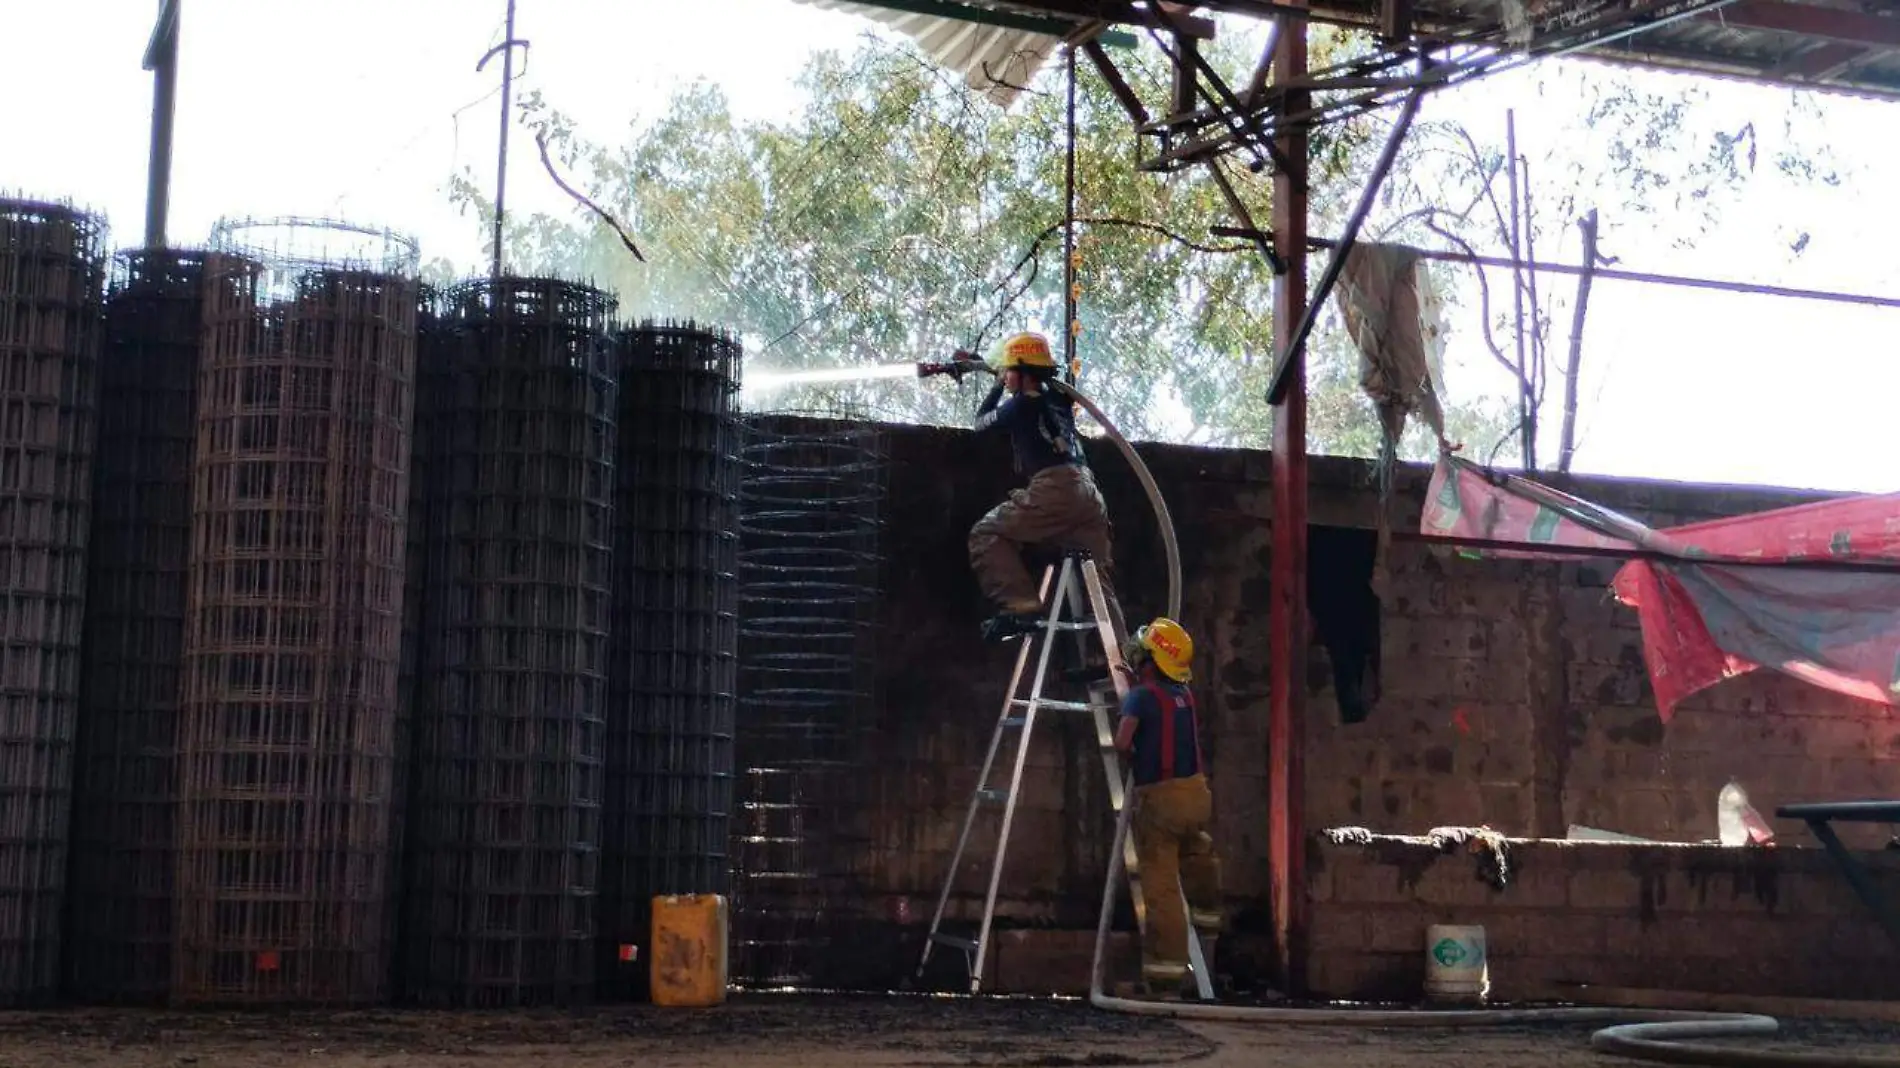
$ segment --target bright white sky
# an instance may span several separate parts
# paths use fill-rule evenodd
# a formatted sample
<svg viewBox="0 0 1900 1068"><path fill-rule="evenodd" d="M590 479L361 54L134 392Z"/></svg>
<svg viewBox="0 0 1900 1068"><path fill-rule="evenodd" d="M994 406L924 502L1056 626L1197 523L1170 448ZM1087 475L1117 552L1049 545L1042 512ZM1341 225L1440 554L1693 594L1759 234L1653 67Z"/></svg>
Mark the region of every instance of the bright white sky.
<svg viewBox="0 0 1900 1068"><path fill-rule="evenodd" d="M202 242L219 216L336 215L417 235L426 260L442 255L472 270L483 261L481 235L447 205L448 175L468 166L487 184L495 163L497 71L477 74L474 60L499 37L503 0L186 0L170 236L178 244ZM1900 490L1889 434L1900 385L1900 312L1600 282L1591 304L1580 472L1873 491ZM540 88L594 140L609 140L662 109L673 88L696 77L720 83L742 117L775 117L797 106L793 79L812 49L849 47L868 22L779 0L519 0L518 33L533 44L521 90ZM142 230L151 79L138 65L156 6L153 0L0 0L10 46L0 77L0 189L71 200L108 214L118 245L138 244ZM1900 295L1900 218L1877 193L1900 187L1900 152L1891 141L1900 106L1827 99L1825 126L1852 184L1792 191L1769 182L1691 251L1639 247L1627 239L1608 249L1628 268ZM1455 115L1476 129L1502 129L1502 107L1515 102L1527 155L1541 153L1528 79L1513 74L1444 95L1426 114ZM509 210L567 212L570 204L542 175L529 138L515 136ZM1467 328L1453 335L1450 390L1502 392L1507 384ZM1773 91L1709 83L1736 114ZM1788 233L1812 233L1805 256L1789 258ZM1575 249L1539 250L1541 256L1573 258Z"/></svg>

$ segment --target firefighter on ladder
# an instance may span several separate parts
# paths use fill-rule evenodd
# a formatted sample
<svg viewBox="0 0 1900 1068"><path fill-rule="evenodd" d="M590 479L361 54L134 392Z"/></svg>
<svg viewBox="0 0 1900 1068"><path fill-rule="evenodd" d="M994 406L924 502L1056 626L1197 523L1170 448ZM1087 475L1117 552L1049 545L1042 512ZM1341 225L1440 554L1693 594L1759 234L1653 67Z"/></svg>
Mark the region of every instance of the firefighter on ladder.
<svg viewBox="0 0 1900 1068"><path fill-rule="evenodd" d="M972 567L984 595L995 604L998 613L983 625L986 640L1004 640L1034 631L1045 608L1020 554L1031 543L1085 551L1094 559L1117 634L1125 632L1112 581L1112 524L1077 435L1073 399L1049 387L1059 371L1047 337L1036 333L1020 333L1003 340L993 361L999 378L975 415L976 434L1006 433L1012 444L1015 472L1029 481L981 518L969 531L968 548Z"/></svg>
<svg viewBox="0 0 1900 1068"><path fill-rule="evenodd" d="M1203 960L1211 970L1222 919L1220 908L1220 865L1211 836L1212 796L1205 774L1195 700L1191 688L1192 637L1176 622L1162 616L1139 630L1122 652L1133 677L1122 704L1114 745L1130 759L1135 783L1132 829L1147 906L1142 958L1142 984L1149 996L1176 997L1189 978L1188 924L1201 933Z"/></svg>

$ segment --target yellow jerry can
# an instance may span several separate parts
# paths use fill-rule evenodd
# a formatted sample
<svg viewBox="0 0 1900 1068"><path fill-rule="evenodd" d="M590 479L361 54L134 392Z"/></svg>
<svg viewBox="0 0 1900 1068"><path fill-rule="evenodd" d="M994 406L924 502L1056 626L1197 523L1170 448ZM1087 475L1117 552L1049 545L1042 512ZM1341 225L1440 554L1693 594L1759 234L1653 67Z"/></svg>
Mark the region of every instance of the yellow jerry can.
<svg viewBox="0 0 1900 1068"><path fill-rule="evenodd" d="M650 982L652 1004L665 1006L702 1007L723 1004L726 999L728 980L728 923L727 900L721 895L658 895L652 899Z"/></svg>

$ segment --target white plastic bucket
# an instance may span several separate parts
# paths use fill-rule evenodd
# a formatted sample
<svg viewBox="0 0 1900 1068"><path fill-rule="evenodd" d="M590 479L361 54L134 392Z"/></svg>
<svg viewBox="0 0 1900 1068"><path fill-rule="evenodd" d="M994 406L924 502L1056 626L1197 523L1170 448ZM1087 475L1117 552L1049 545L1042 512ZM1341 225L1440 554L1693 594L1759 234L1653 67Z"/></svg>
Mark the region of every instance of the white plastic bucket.
<svg viewBox="0 0 1900 1068"><path fill-rule="evenodd" d="M1431 925L1426 930L1426 973L1424 992L1429 1001L1465 1003L1483 1002L1488 991L1488 967L1484 927L1476 925Z"/></svg>

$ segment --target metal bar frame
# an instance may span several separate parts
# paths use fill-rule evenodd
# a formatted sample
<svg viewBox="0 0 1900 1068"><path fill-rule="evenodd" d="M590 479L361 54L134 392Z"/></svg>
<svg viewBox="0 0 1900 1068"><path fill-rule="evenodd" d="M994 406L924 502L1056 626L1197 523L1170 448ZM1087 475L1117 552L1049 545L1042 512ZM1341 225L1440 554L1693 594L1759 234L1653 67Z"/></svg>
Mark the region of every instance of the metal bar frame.
<svg viewBox="0 0 1900 1068"><path fill-rule="evenodd" d="M1223 119L1223 123L1235 137L1237 146L1255 147L1241 138L1246 134L1256 138L1277 169L1284 170L1288 164L1258 121L1258 117L1241 101L1213 67L1191 44L1170 14L1158 5L1154 10L1157 17L1175 37L1178 47L1170 49L1155 29L1149 29L1150 37L1175 66L1177 77L1177 97L1185 91L1202 95ZM1262 159L1256 149L1250 168L1257 174L1267 168L1267 159ZM1172 116L1162 122L1171 122Z"/></svg>
<svg viewBox="0 0 1900 1068"><path fill-rule="evenodd" d="M1338 64L1291 83L1284 80L1245 107L1246 114L1269 113L1267 129L1249 123L1248 130L1264 140L1283 124L1317 126L1343 121L1399 102L1400 94L1421 89L1440 88L1507 71L1540 59L1558 57L1619 42L1663 25L1719 11L1739 0L1620 0L1636 9L1603 13L1592 23L1555 32L1523 49L1510 50L1496 27L1484 26L1440 34L1422 35L1398 44L1383 54ZM1211 110L1180 118L1178 125L1223 126L1223 131L1170 148L1139 166L1148 171L1173 171L1211 155L1224 155L1240 146L1232 116ZM1407 67L1431 52L1441 52L1441 59L1419 76L1381 80L1370 76ZM1312 106L1310 93L1362 87L1367 91ZM1297 89L1309 91L1304 106L1292 108L1274 98ZM1462 50L1459 55L1442 55L1455 48Z"/></svg>
<svg viewBox="0 0 1900 1068"><path fill-rule="evenodd" d="M1740 294L1768 296L1886 308L1900 308L1900 297L1826 290L1809 289L1639 271L1599 266L1589 272L1596 281L1618 281L1708 290ZM1504 256L1468 255L1460 251L1417 249L1416 253L1422 260L1485 267L1508 268L1515 266L1513 260ZM1579 264L1543 261L1527 257L1520 262L1524 268L1541 274L1580 276L1586 271ZM1271 233L1247 226L1210 226L1212 236L1254 241L1271 240ZM1308 237L1307 248L1314 251L1337 249L1341 243L1338 239Z"/></svg>
<svg viewBox="0 0 1900 1068"><path fill-rule="evenodd" d="M1798 804L1779 807L1776 817L1801 819L1825 848L1861 900L1869 909L1896 947L1900 949L1900 917L1889 904L1864 867L1845 846L1831 826L1831 821L1900 823L1900 804L1884 802L1851 802L1843 804Z"/></svg>

